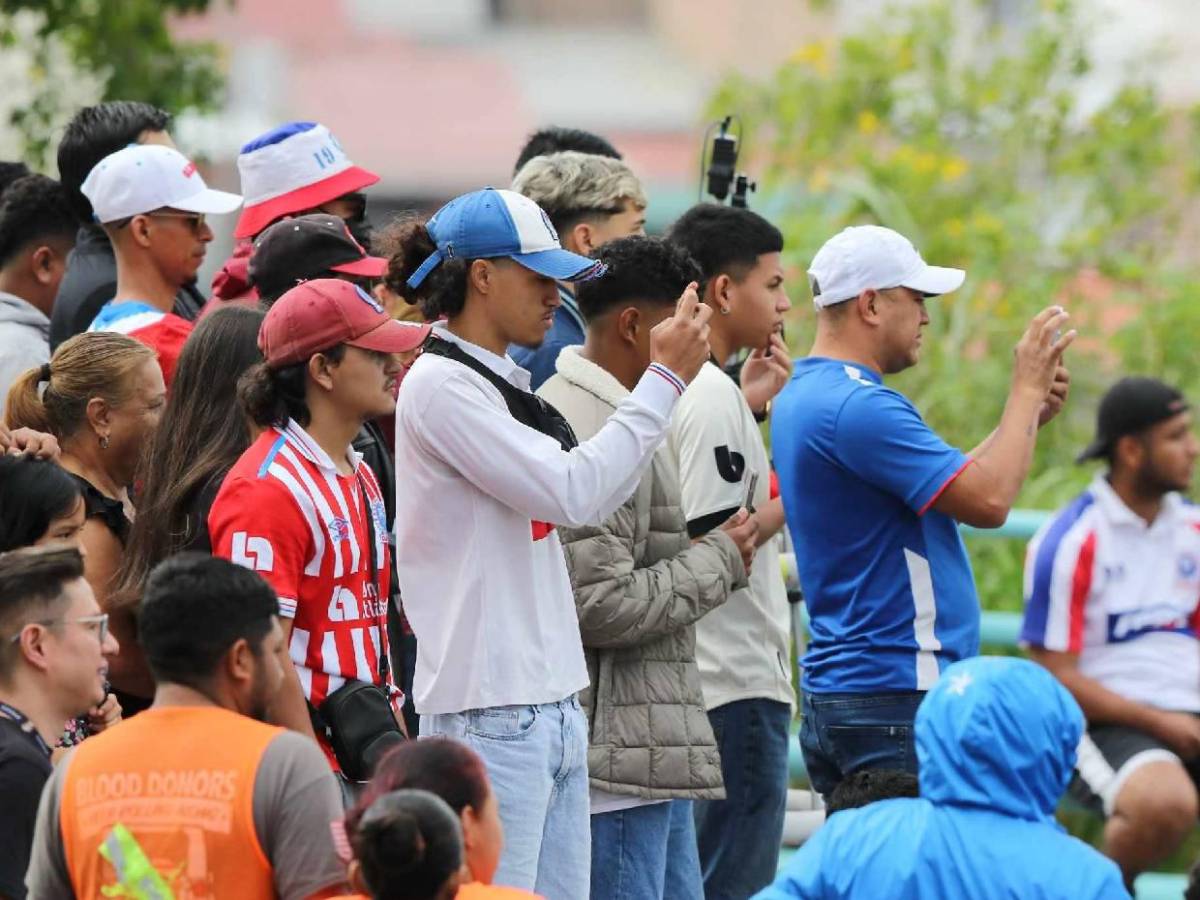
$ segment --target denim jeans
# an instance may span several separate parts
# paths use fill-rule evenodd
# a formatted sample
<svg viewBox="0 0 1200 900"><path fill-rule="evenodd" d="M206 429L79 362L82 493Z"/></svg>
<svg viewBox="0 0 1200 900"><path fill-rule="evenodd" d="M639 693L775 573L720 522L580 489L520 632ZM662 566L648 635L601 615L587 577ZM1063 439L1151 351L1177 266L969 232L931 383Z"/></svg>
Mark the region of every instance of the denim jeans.
<svg viewBox="0 0 1200 900"><path fill-rule="evenodd" d="M787 758L791 713L790 705L766 699L751 699L732 702L713 709L708 713L720 752L726 799L694 802L699 854L706 900L743 900L770 884L776 876L787 800L788 776Z"/></svg>
<svg viewBox="0 0 1200 900"><path fill-rule="evenodd" d="M588 742L587 722L576 697L540 706L507 706L421 716L421 736L443 735L460 740L476 751L483 759L497 800L506 842L495 878L497 884L528 890L554 900L587 900L589 891L591 833L586 755Z"/></svg>
<svg viewBox="0 0 1200 900"><path fill-rule="evenodd" d="M913 728L916 712L925 692L912 691L886 694L804 693L802 700L802 723L799 738L811 785L826 798L842 779L862 769L890 769L918 773Z"/></svg>
<svg viewBox="0 0 1200 900"><path fill-rule="evenodd" d="M699 863L693 817L692 800L673 800L660 803L593 815L591 819L592 840L591 900L705 900Z"/></svg>

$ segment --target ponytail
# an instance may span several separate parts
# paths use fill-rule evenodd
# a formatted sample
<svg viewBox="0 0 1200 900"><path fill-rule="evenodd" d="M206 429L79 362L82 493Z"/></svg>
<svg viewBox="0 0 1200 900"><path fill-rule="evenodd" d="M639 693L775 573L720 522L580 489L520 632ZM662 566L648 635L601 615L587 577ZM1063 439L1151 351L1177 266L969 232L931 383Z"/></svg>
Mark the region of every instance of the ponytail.
<svg viewBox="0 0 1200 900"><path fill-rule="evenodd" d="M50 379L43 377L44 366L39 368L31 368L21 375L10 387L6 401L5 424L10 428L26 427L41 432L52 432L50 417L39 391L40 384Z"/></svg>
<svg viewBox="0 0 1200 900"><path fill-rule="evenodd" d="M9 428L25 427L50 433L61 440L70 437L87 421L87 406L92 398L101 398L114 407L121 405L132 395L132 376L140 366L157 358L153 350L130 337L111 332L87 332L71 338L59 346L48 364L26 371L11 387L7 398L5 420Z"/></svg>
<svg viewBox="0 0 1200 900"><path fill-rule="evenodd" d="M453 317L462 312L466 302L467 274L471 261L455 257L447 259L429 273L421 284L415 289L408 286L407 281L437 248L425 226L425 222L416 216L396 220L380 232L373 243L379 253L390 258L384 280L387 287L410 304L418 305L426 319L431 321L443 317Z"/></svg>
<svg viewBox="0 0 1200 900"><path fill-rule="evenodd" d="M311 415L306 399L307 379L307 361L272 370L265 361L255 364L242 375L237 384L237 396L244 412L256 424L263 427L284 427L291 418L305 428L310 423ZM345 344L339 344L322 352L326 358L335 363L344 358Z"/></svg>

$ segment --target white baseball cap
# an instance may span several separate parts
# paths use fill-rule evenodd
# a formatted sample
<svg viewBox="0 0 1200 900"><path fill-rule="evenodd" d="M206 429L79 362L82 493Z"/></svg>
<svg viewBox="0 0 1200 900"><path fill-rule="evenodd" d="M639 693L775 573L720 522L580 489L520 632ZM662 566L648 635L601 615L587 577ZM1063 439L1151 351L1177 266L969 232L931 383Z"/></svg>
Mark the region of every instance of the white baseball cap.
<svg viewBox="0 0 1200 900"><path fill-rule="evenodd" d="M117 221L165 207L191 212L210 214L231 213L242 204L242 196L208 188L193 163L174 148L151 144L132 144L103 158L90 172L81 187L81 191L91 204L96 220L101 223Z"/></svg>
<svg viewBox="0 0 1200 900"><path fill-rule="evenodd" d="M858 296L867 289L882 290L903 286L929 296L940 295L956 290L963 284L966 273L960 269L931 266L925 262L909 240L894 230L879 226L870 225L848 227L827 241L816 254L808 271L816 308L825 308Z"/></svg>

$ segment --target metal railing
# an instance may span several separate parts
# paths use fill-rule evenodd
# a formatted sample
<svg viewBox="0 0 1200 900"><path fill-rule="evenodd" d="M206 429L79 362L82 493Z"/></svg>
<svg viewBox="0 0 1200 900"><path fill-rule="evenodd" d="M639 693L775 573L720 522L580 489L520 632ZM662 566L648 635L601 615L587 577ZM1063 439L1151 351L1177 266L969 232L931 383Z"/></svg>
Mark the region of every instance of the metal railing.
<svg viewBox="0 0 1200 900"><path fill-rule="evenodd" d="M784 865L795 849L822 824L824 816L819 800L809 790L791 790L789 794L788 808L780 866ZM1001 527L996 529L979 529L960 525L963 535L990 538L1030 539L1052 514L1041 510L1014 509ZM1014 612L984 610L981 615L981 645L1013 650L1017 648L1022 615ZM1145 873L1136 880L1136 897L1140 900L1163 900L1180 897L1186 885L1186 876L1164 873ZM806 779L807 775L798 741L794 734L789 742L789 770L793 781ZM786 580L795 579L795 562L792 554L783 554L782 563ZM802 604L797 625L807 630L807 613Z"/></svg>

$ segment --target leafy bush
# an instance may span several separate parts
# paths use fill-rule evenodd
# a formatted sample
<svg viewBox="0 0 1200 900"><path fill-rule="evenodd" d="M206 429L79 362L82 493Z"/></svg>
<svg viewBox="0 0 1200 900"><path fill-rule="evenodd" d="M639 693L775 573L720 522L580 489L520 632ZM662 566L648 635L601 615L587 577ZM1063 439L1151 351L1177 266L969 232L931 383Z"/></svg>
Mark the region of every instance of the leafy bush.
<svg viewBox="0 0 1200 900"><path fill-rule="evenodd" d="M878 222L907 234L929 261L968 269L965 288L929 304L932 317L920 365L890 382L913 399L934 429L959 447L972 448L997 424L1008 390L1012 349L1032 315L1054 301L1068 307L1082 336L1068 356L1075 384L1068 408L1039 438L1037 458L1019 502L1024 507L1054 509L1083 487L1092 474L1073 465L1074 457L1090 438L1098 395L1121 372L1141 372L1171 379L1193 394L1200 381L1200 360L1192 347L1200 322L1196 304L1197 272L1179 269L1177 231L1198 175L1192 141L1200 116L1164 109L1152 86L1133 73L1097 103L1086 25L1074 0L1033 3L1019 25L992 22L986 5L934 0L893 11L838 39L807 44L763 83L732 76L710 104L714 115L736 110L743 120L751 167L762 172L763 211L786 231L788 260L800 274L823 241L845 225ZM984 604L993 609L1021 609L1020 542L971 539L970 547ZM809 290L797 277L788 342L798 354L808 349L813 327Z"/></svg>

